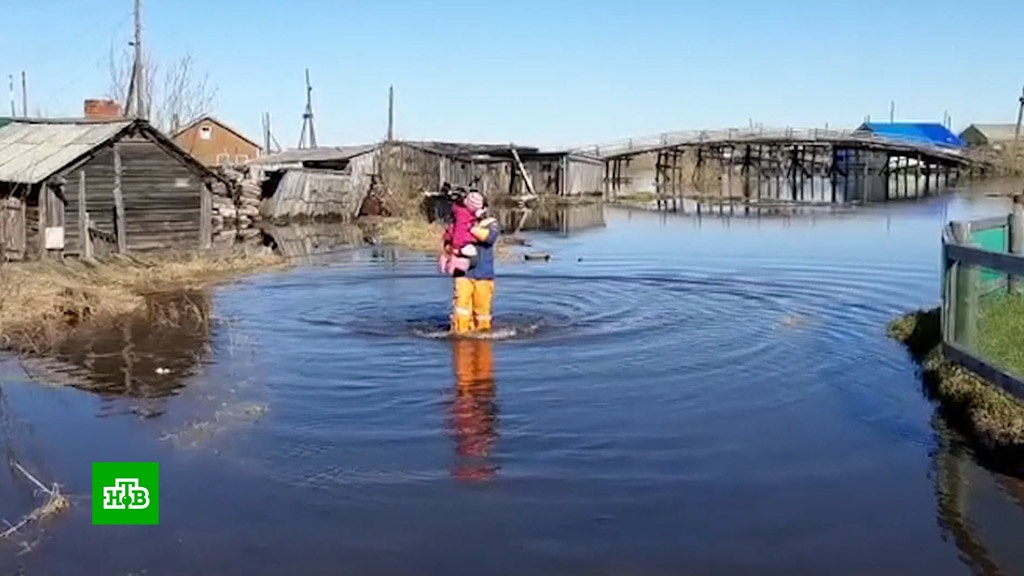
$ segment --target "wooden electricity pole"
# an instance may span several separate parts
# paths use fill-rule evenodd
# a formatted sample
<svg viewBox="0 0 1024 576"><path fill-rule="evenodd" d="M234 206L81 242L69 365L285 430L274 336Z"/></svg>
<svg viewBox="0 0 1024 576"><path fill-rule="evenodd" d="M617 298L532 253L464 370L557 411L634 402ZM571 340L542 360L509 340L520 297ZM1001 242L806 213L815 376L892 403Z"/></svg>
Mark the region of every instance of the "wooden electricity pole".
<svg viewBox="0 0 1024 576"><path fill-rule="evenodd" d="M394 140L394 90L393 85L389 86L388 105L387 135L387 141L390 142Z"/></svg>
<svg viewBox="0 0 1024 576"><path fill-rule="evenodd" d="M141 0L134 0L134 36L131 44L134 50L132 71L126 96L125 109L126 116L137 118L148 118L149 106L146 94L143 54L142 33Z"/></svg>

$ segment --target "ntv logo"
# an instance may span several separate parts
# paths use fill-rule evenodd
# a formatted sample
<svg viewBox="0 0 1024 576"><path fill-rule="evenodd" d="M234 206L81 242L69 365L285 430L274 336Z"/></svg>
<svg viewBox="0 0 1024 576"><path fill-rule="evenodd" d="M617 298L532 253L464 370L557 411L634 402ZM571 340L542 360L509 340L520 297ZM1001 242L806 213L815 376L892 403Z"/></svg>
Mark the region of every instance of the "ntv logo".
<svg viewBox="0 0 1024 576"><path fill-rule="evenodd" d="M160 502L159 462L93 462L92 467L92 523L108 525L159 525Z"/></svg>
<svg viewBox="0 0 1024 576"><path fill-rule="evenodd" d="M110 510L140 510L148 508L150 504L149 490L139 484L139 478L119 478L115 480L114 486L103 486L103 509Z"/></svg>

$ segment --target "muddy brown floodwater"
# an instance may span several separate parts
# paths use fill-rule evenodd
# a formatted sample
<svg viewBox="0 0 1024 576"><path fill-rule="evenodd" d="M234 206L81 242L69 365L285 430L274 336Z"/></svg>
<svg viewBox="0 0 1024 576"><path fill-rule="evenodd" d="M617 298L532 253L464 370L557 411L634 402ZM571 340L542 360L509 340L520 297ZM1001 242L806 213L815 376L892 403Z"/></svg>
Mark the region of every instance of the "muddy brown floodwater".
<svg viewBox="0 0 1024 576"><path fill-rule="evenodd" d="M525 223L537 249L554 254L552 261L501 264L495 306L498 323L519 331L517 339L455 343L426 336L444 320L450 286L427 258L407 257L377 247L324 255L288 272L256 276L190 301L211 311L209 321L154 331L138 325L65 351L60 362L3 362L0 378L5 449L44 479L60 482L73 503L69 511L0 545L0 569L31 575L258 575L741 574L1024 574L1022 486L982 469L923 397L914 363L901 346L886 337L886 323L900 313L939 301L939 230L948 218L1000 213L1007 201L963 194L914 203L784 217L696 217L614 208L582 208ZM155 527L90 525L90 462L102 460L157 460L161 466L161 524ZM29 485L14 471L0 475L0 516L14 521L39 501Z"/></svg>

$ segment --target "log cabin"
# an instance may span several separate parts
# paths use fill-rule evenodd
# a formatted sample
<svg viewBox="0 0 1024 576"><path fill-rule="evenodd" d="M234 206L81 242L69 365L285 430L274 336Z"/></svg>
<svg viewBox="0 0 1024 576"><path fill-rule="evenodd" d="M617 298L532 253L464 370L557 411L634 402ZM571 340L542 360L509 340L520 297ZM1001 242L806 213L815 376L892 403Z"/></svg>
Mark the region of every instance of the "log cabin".
<svg viewBox="0 0 1024 576"><path fill-rule="evenodd" d="M0 242L4 261L78 256L89 257L115 253L206 249L212 245L212 198L214 185L230 185L223 178L206 167L143 119L109 118L42 119L16 118L0 121Z"/></svg>

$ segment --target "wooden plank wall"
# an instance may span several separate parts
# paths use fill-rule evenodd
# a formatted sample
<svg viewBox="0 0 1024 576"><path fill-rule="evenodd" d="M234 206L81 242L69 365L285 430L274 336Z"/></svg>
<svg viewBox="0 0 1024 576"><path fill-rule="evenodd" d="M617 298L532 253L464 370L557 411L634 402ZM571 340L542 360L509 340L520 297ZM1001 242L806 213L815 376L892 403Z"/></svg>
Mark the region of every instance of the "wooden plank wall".
<svg viewBox="0 0 1024 576"><path fill-rule="evenodd" d="M387 143L380 148L378 166L383 186L395 194L411 197L424 191L437 191L441 186L441 177L440 156L419 148L396 143Z"/></svg>
<svg viewBox="0 0 1024 576"><path fill-rule="evenodd" d="M524 168L531 177L534 189L539 196L551 196L558 195L560 191L560 183L562 179L562 170L560 158L551 155L535 156L521 155ZM516 182L519 195L528 193L526 185L521 177L517 177Z"/></svg>
<svg viewBox="0 0 1024 576"><path fill-rule="evenodd" d="M467 186L479 176L476 186L489 197L508 192L511 180L511 165L509 161L501 159L473 160L462 158L450 157L417 147L397 142L383 145L378 153L378 167L384 186L394 192L405 195L415 195L425 191L432 192L439 190L443 180L457 186Z"/></svg>
<svg viewBox="0 0 1024 576"><path fill-rule="evenodd" d="M441 167L440 173L441 178L455 186L469 186L475 181L473 186L489 197L509 192L512 180L512 164L510 160L503 159L471 160L457 158L437 157Z"/></svg>
<svg viewBox="0 0 1024 576"><path fill-rule="evenodd" d="M577 157L561 154L546 153L534 155L522 155L524 167L531 176L536 193L540 195L576 196L586 194L603 194L604 188L605 166L603 161ZM517 178L515 185L519 194L529 192L521 178Z"/></svg>
<svg viewBox="0 0 1024 576"><path fill-rule="evenodd" d="M339 217L348 218L354 216L365 193L357 194L353 189L353 179L351 175L332 171L305 169L290 169L281 178L273 195L261 202L260 213L263 218L272 221L280 221L309 218L316 219Z"/></svg>
<svg viewBox="0 0 1024 576"><path fill-rule="evenodd" d="M7 197L0 200L0 249L0 256L3 261L18 261L24 259L26 252L26 227L25 223L26 209L23 199L19 197Z"/></svg>
<svg viewBox="0 0 1024 576"><path fill-rule="evenodd" d="M174 157L152 142L141 137L118 142L123 170L121 182L126 223L127 250L140 252L156 250L199 248L200 218L201 208L200 179ZM113 148L102 148L83 168L86 174L87 209L92 227L114 236L114 181ZM70 175L66 188L67 206L65 213L65 254L80 254L80 247L77 205L78 199L77 170Z"/></svg>
<svg viewBox="0 0 1024 576"><path fill-rule="evenodd" d="M597 160L590 160L568 157L565 161L568 167L565 183L565 189L561 194L570 196L591 194L600 195L604 192L605 165L603 161Z"/></svg>

